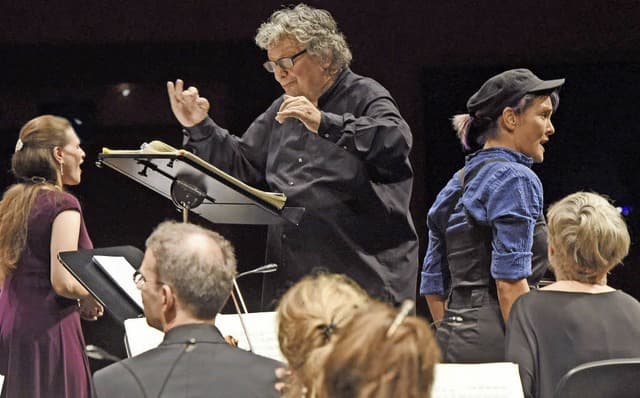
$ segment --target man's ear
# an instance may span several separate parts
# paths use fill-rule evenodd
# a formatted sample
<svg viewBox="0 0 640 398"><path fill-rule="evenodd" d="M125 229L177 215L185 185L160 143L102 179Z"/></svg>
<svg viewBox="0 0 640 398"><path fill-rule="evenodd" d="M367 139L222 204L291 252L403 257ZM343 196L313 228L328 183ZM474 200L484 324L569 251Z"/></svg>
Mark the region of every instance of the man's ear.
<svg viewBox="0 0 640 398"><path fill-rule="evenodd" d="M175 305L175 297L171 288L169 285L162 285L161 290L161 298L163 306L167 309L172 309Z"/></svg>
<svg viewBox="0 0 640 398"><path fill-rule="evenodd" d="M503 125L505 129L511 132L518 126L518 115L511 107L507 107L503 109L501 117Z"/></svg>

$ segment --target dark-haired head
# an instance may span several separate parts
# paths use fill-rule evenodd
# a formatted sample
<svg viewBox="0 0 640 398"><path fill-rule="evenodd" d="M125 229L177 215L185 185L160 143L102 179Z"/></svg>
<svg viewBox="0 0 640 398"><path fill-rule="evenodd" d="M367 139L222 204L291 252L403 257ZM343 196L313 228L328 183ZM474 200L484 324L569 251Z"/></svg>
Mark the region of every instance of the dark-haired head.
<svg viewBox="0 0 640 398"><path fill-rule="evenodd" d="M483 146L488 139L495 137L498 133L498 122L505 108L511 108L517 114L522 114L539 97L550 97L554 112L559 104L559 91L564 83L564 79L560 79L544 81L540 79L527 69L512 69L494 76L485 82L482 86L467 102L468 113L454 115L452 119L452 125L465 150L473 150Z"/></svg>

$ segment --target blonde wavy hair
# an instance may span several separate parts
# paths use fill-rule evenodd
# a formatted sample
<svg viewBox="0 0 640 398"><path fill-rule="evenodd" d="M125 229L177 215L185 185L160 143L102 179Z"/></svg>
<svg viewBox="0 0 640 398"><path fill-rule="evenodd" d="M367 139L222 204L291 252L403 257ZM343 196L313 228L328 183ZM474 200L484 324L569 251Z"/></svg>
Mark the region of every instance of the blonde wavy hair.
<svg viewBox="0 0 640 398"><path fill-rule="evenodd" d="M283 396L299 398L305 389L307 398L313 397L321 382L320 377L323 362L330 351L336 337L342 334L344 329L355 313L365 308L369 303L370 298L364 290L352 280L344 275L330 274L318 274L305 277L289 289L282 298L276 310L277 314L278 338L280 348L294 374L292 381Z"/></svg>
<svg viewBox="0 0 640 398"><path fill-rule="evenodd" d="M430 397L434 377L435 364L440 361L441 354L430 327L426 321L416 316L407 316L389 337L388 332L399 311L385 303L372 303L366 311L357 314L347 326L335 344L332 351L324 363L324 383L318 394L320 398L382 398L390 397L419 398Z"/></svg>
<svg viewBox="0 0 640 398"><path fill-rule="evenodd" d="M630 236L625 222L619 211L604 197L594 193L578 192L569 195L552 205L549 209L547 215L549 245L554 249L554 255L549 258L558 279L573 280L588 283L602 283L609 271L620 262L628 254L630 245Z"/></svg>
<svg viewBox="0 0 640 398"><path fill-rule="evenodd" d="M304 4L300 4L292 8L284 8L273 13L268 21L263 23L258 30L255 41L260 48L265 49L285 38L292 38L304 45L308 53L318 59L323 63L330 60L331 64L328 69L329 74L334 75L348 67L352 59L352 55L344 36L338 29L336 22L328 11L311 7Z"/></svg>
<svg viewBox="0 0 640 398"><path fill-rule="evenodd" d="M17 146L11 160L12 172L20 182L9 187L0 202L0 280L2 280L15 269L26 244L28 217L39 191L43 189L49 189L62 190L62 185L59 166L54 157L53 151L54 147L62 147L66 145L71 137L67 134L71 126L67 119L50 115L44 115L32 119L23 126L19 134L21 145Z"/></svg>

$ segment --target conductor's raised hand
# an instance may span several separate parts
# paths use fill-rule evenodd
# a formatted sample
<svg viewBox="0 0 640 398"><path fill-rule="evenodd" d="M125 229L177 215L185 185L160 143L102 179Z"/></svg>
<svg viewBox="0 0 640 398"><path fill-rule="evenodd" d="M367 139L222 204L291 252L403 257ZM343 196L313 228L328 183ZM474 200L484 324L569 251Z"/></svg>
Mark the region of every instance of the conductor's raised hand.
<svg viewBox="0 0 640 398"><path fill-rule="evenodd" d="M167 90L172 110L176 118L183 127L191 127L201 122L207 117L210 106L209 101L205 98L199 96L197 88L192 86L185 90L183 80L177 79L174 85L172 81L167 82Z"/></svg>
<svg viewBox="0 0 640 398"><path fill-rule="evenodd" d="M312 132L317 133L321 122L321 113L317 106L303 96L295 96L284 95L284 99L275 118L279 123L283 123L288 118L295 118L299 120Z"/></svg>

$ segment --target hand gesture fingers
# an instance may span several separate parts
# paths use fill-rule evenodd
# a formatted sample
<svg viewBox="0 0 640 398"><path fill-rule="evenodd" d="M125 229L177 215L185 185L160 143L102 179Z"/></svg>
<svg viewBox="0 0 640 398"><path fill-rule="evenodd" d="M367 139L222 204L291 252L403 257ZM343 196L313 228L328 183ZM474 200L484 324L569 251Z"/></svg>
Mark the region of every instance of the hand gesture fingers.
<svg viewBox="0 0 640 398"><path fill-rule="evenodd" d="M169 80L167 83L167 89L168 95L172 109L173 109L175 105L182 101L183 81L179 79L178 78L175 84Z"/></svg>
<svg viewBox="0 0 640 398"><path fill-rule="evenodd" d="M283 123L288 118L294 118L299 120L311 131L317 133L321 119L321 113L316 106L303 96L293 97L285 95L283 101L275 118L279 123Z"/></svg>
<svg viewBox="0 0 640 398"><path fill-rule="evenodd" d="M186 104L190 104L195 103L196 99L198 99L198 91L196 87L190 86L187 90L183 91L182 96L182 101Z"/></svg>
<svg viewBox="0 0 640 398"><path fill-rule="evenodd" d="M174 83L168 80L167 85L167 92L170 103L171 108L172 110L176 107L177 101L176 95L175 92L176 92Z"/></svg>
<svg viewBox="0 0 640 398"><path fill-rule="evenodd" d="M294 106L290 106L283 110L278 112L276 115L276 120L283 124L285 119L291 117L301 120L304 124L306 118L313 117L313 109L303 106L292 105Z"/></svg>
<svg viewBox="0 0 640 398"><path fill-rule="evenodd" d="M285 94L283 97L284 99L282 103L279 108L279 111L281 111L292 103L292 102L297 101L299 97L290 96Z"/></svg>
<svg viewBox="0 0 640 398"><path fill-rule="evenodd" d="M185 127L190 127L199 123L207 117L210 105L207 99L199 96L197 88L191 86L186 90L184 90L184 83L181 79L177 79L174 85L172 81L167 82L167 90L171 108L178 121Z"/></svg>
<svg viewBox="0 0 640 398"><path fill-rule="evenodd" d="M275 369L275 375L278 381L274 384L274 388L282 395L288 387L290 382L289 378L292 376L292 372L288 369L280 367Z"/></svg>
<svg viewBox="0 0 640 398"><path fill-rule="evenodd" d="M280 112L290 106L297 105L305 105L311 107L317 108L317 104L313 103L304 96L290 96L286 94L283 96L284 100L279 109Z"/></svg>
<svg viewBox="0 0 640 398"><path fill-rule="evenodd" d="M209 108L210 110L210 105L208 100L207 99L202 97L198 97L195 101L196 106L200 108L203 112L208 113Z"/></svg>

